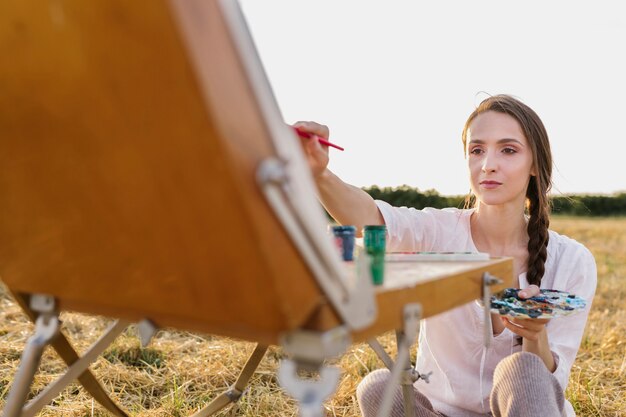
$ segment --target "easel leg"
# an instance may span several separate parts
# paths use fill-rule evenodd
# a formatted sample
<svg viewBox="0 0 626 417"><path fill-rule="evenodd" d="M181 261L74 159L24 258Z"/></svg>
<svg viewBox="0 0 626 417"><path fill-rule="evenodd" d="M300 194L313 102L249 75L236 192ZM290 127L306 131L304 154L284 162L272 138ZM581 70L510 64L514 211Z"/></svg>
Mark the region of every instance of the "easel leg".
<svg viewBox="0 0 626 417"><path fill-rule="evenodd" d="M28 305L24 305L26 300L21 297L18 301L31 318L36 317L35 324L35 334L27 343L3 413L3 417L32 417L55 397L59 394L68 383L84 374L89 366L112 342L130 323L123 321L116 321L90 348L86 353L71 364L65 374L49 385L35 398L24 406L35 374L37 370L46 345L53 344L58 336L62 336L59 330L60 322L53 297L45 295L35 294L30 296ZM124 416L125 414L115 407L120 413L114 414ZM70 352L75 353L70 346Z"/></svg>
<svg viewBox="0 0 626 417"><path fill-rule="evenodd" d="M88 368L78 378L79 382L92 397L113 415L117 417L127 417L126 413L118 407L105 391ZM66 364L69 367L80 358L64 335L60 331L58 336L51 341L51 345ZM16 293L12 293L14 298L29 318L36 323L37 315L29 306L29 296L24 294Z"/></svg>
<svg viewBox="0 0 626 417"><path fill-rule="evenodd" d="M18 370L13 382L4 410L3 417L20 417L22 412L22 407L26 400L45 347L59 333L59 320L56 315L48 316L42 314L37 318L35 326L35 334L28 341L22 356Z"/></svg>
<svg viewBox="0 0 626 417"><path fill-rule="evenodd" d="M405 416L412 417L415 415L413 384L417 379L422 378L428 382L428 375L420 375L411 367L410 360L410 348L417 336L419 329L419 323L421 316L421 306L418 303L406 305L404 309L403 331L396 332L398 351L395 364L376 340L370 340L370 345L391 371L389 382L385 390L378 413L378 417L388 417L392 409L394 392L399 384L402 388L404 405Z"/></svg>
<svg viewBox="0 0 626 417"><path fill-rule="evenodd" d="M130 323L122 320L119 320L114 322L100 338L73 364L68 369L65 374L49 385L36 397L27 404L22 412L21 417L32 417L46 405L52 401L68 384L82 374L89 365L97 359L100 355Z"/></svg>
<svg viewBox="0 0 626 417"><path fill-rule="evenodd" d="M253 352L246 363L235 383L226 391L221 394L212 401L208 405L191 416L189 417L207 417L212 415L219 411L231 403L237 402L242 395L249 380L263 358L268 348L267 346L257 344Z"/></svg>
<svg viewBox="0 0 626 417"><path fill-rule="evenodd" d="M398 366L403 369L402 376L400 382L403 393L404 409L406 417L415 417L415 410L413 386L413 381L411 377L412 368L410 361L410 349L398 349L398 355L397 360ZM405 341L405 337L404 332L398 331L396 333L397 346L399 347L406 343L411 345L411 341ZM401 352L404 356L399 356Z"/></svg>
<svg viewBox="0 0 626 417"><path fill-rule="evenodd" d="M376 338L371 338L373 339L368 340L368 343L372 349L382 361L386 367L390 370L394 367L394 363L392 359L380 343Z"/></svg>

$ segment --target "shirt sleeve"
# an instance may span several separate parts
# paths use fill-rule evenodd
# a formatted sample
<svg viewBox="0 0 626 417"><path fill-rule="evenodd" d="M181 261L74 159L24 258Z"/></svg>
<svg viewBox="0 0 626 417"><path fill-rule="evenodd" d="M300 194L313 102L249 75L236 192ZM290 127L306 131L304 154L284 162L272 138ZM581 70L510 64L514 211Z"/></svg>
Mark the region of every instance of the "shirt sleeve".
<svg viewBox="0 0 626 417"><path fill-rule="evenodd" d="M434 243L437 239L437 233L435 214L427 209L422 210L418 210L414 208L400 207L394 207L382 200L375 200L376 204L384 219L387 227L387 251L431 251Z"/></svg>
<svg viewBox="0 0 626 417"><path fill-rule="evenodd" d="M558 368L553 373L565 392L569 378L569 375L580 345L596 288L597 280L597 271L595 261L590 251L582 245L577 244L575 249L561 259L558 273L569 275L566 289L569 293L574 294L586 300L586 307L582 312L566 317L551 320L547 326L549 345Z"/></svg>

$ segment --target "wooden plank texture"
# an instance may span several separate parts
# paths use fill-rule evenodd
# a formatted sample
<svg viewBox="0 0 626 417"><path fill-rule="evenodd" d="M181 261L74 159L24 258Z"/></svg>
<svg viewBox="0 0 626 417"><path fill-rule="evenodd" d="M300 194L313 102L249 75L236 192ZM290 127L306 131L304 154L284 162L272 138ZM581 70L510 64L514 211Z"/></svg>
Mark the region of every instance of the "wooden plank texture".
<svg viewBox="0 0 626 417"><path fill-rule="evenodd" d="M212 30L206 33L204 57L217 69L200 82L190 60L195 52L186 49L168 2L110 0L47 2L13 0L0 2L0 48L5 58L0 66L0 199L0 276L14 292L45 292L59 297L62 308L131 319L152 318L156 323L272 342L278 332L297 327L319 303L320 293L302 259L256 187L255 178L257 163L273 153L266 129L215 2L209 1L199 15ZM207 85L221 85L209 103L202 89Z"/></svg>
<svg viewBox="0 0 626 417"><path fill-rule="evenodd" d="M410 303L420 303L424 318L438 314L481 297L482 281L483 273L488 272L504 281L490 289L494 292L517 285L513 275L513 258L493 258L489 261L469 262L417 262L387 263L384 284L376 288L376 298L378 315L374 323L366 328L353 333L353 341L363 341L387 331L402 328L403 307ZM326 306L318 311L308 324L309 329L324 329L331 328L337 324L330 307Z"/></svg>
<svg viewBox="0 0 626 417"><path fill-rule="evenodd" d="M267 125L216 1L106 0L50 2L7 0L0 2L0 47L4 57L0 73L0 277L14 293L45 293L58 297L60 308L133 320L149 318L160 325L242 338L268 344L275 343L282 332L305 326L322 330L340 324L303 259L263 197L256 183L256 169L263 159L276 154ZM478 265L451 265L412 270L406 280L391 268L386 285L377 294L379 318L363 335L391 329L399 324L398 307L407 302L421 301L428 316L475 298L480 290L477 279L484 270L508 275L511 262L504 260ZM186 30L179 29L186 15Z"/></svg>

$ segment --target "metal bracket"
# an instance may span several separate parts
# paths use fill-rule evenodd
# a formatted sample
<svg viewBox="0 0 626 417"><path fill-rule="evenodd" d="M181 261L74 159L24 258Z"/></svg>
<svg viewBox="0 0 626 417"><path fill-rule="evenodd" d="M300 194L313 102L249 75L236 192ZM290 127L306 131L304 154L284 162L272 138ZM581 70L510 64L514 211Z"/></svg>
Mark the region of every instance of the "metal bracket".
<svg viewBox="0 0 626 417"><path fill-rule="evenodd" d="M298 202L291 196L289 168L287 161L274 157L270 157L263 160L257 168L257 181L266 199L285 228L310 268L318 283L334 308L346 324L352 329L358 330L367 327L375 320L377 313L375 294L368 266L362 267L357 262L357 278L353 285L348 285L347 274L347 269L342 267L338 255L329 240L327 247L319 244L321 237L316 235L317 229L310 219L302 218L301 210L297 207ZM331 259L334 252L336 260Z"/></svg>
<svg viewBox="0 0 626 417"><path fill-rule="evenodd" d="M322 333L313 331L300 330L284 334L281 338L281 344L286 354L292 356L300 365L305 366L308 362L314 367L331 357L336 357L344 353L350 345L351 339L348 330L344 325Z"/></svg>
<svg viewBox="0 0 626 417"><path fill-rule="evenodd" d="M283 359L278 370L278 378L280 386L291 396L299 402L301 417L323 417L324 413L323 403L325 399L335 391L340 377L340 371L337 367L323 366L324 360L343 354L350 344L350 336L346 327L342 326L323 333L308 331L297 331L283 335L281 339L284 351L292 357L292 359ZM299 371L314 372L320 374L318 379L308 379L302 378L298 375Z"/></svg>
<svg viewBox="0 0 626 417"><path fill-rule="evenodd" d="M231 388L225 392L225 394L229 399L232 402L237 402L243 394L243 391L241 391L233 387Z"/></svg>
<svg viewBox="0 0 626 417"><path fill-rule="evenodd" d="M426 383L430 383L430 376L431 376L433 372L432 371L426 374L419 373L416 369L412 368L409 375L409 380L411 384L421 379Z"/></svg>
<svg viewBox="0 0 626 417"><path fill-rule="evenodd" d="M295 361L288 360L282 360L278 373L278 380L280 384L290 396L294 397L299 403L301 417L324 417L324 412L323 401L336 390L340 375L340 370L336 367L325 366L319 368L319 380L307 380L299 378L297 374L298 365Z"/></svg>
<svg viewBox="0 0 626 417"><path fill-rule="evenodd" d="M289 181L289 179L286 168L286 162L278 158L266 158L259 166L257 173L257 179L260 184L276 184L284 187Z"/></svg>
<svg viewBox="0 0 626 417"><path fill-rule="evenodd" d="M147 347L150 342L159 329L152 321L148 319L144 319L137 324L137 331L139 335L141 343L142 348Z"/></svg>
<svg viewBox="0 0 626 417"><path fill-rule="evenodd" d="M30 309L41 314L51 314L55 312L56 305L54 297L44 294L33 294L30 298Z"/></svg>
<svg viewBox="0 0 626 417"><path fill-rule="evenodd" d="M403 313L403 326L404 340L409 346L413 344L419 333L419 329L422 313L422 309L421 304L417 303L413 303L405 306Z"/></svg>
<svg viewBox="0 0 626 417"><path fill-rule="evenodd" d="M491 286L502 283L502 280L492 275L485 271L482 278L482 298L484 313L484 321L483 325L484 333L484 345L487 349L490 345L493 333L491 319Z"/></svg>
<svg viewBox="0 0 626 417"><path fill-rule="evenodd" d="M14 378L3 412L3 417L17 417L22 415L22 408L28 396L34 377L39 365L44 349L59 333L60 325L60 321L55 311L55 301L52 296L36 294L31 296L30 302L30 306L32 310L39 313L35 323L35 334L28 340L22 355L19 368Z"/></svg>

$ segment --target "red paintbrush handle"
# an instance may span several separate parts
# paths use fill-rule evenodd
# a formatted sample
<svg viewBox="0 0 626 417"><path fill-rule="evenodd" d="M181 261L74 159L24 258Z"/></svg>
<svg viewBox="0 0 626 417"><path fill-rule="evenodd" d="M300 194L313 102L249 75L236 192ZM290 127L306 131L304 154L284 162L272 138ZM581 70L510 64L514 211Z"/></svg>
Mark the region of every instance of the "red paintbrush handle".
<svg viewBox="0 0 626 417"><path fill-rule="evenodd" d="M317 139L321 144L335 148L339 150L344 151L344 148L343 148L324 139L317 135L307 132L303 131L296 127L294 127L295 132L300 136L306 138L313 139Z"/></svg>

